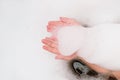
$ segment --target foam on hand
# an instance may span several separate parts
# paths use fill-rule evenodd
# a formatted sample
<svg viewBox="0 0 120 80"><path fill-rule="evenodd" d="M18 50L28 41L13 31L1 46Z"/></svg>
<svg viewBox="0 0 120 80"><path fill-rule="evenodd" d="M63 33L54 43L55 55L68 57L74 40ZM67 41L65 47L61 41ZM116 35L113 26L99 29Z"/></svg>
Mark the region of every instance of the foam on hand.
<svg viewBox="0 0 120 80"><path fill-rule="evenodd" d="M59 30L58 33L57 37L59 44L58 49L59 47L59 51L62 53L60 54L66 55L70 55L77 51L83 44L84 40L84 28L83 30L82 26L67 26L69 27L64 27Z"/></svg>

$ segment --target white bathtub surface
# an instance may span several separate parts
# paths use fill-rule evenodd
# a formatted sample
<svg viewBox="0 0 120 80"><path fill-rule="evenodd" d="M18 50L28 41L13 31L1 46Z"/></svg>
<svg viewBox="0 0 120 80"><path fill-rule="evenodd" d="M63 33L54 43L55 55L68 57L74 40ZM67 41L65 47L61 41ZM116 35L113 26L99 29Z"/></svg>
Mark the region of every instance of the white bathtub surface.
<svg viewBox="0 0 120 80"><path fill-rule="evenodd" d="M48 35L46 31L46 26L48 21L51 20L57 20L60 16L73 17L78 17L80 13L79 11L78 13L78 7L79 9L81 4L82 5L81 1L84 3L88 1L89 0L0 0L0 80L68 80L65 78L63 78L57 74L55 73L59 73L59 72L55 66L61 61L58 61L58 62L54 59L54 55L52 55L48 52L43 50L42 47L42 43L39 41L43 38ZM94 0L92 0L90 4L94 3Z"/></svg>
<svg viewBox="0 0 120 80"><path fill-rule="evenodd" d="M65 7L66 5L69 6L73 5L77 4L78 1L75 2L74 1L74 0L69 1L59 0L15 0L0 0L0 80L57 80L61 79L61 77L57 76L57 74L55 78L54 66L58 63L54 60L54 55L52 55L45 51L41 48L42 44L40 41L43 38L47 35L48 35L46 32L46 26L48 21L51 20L55 20L59 18L59 16L72 16L66 10L70 11L70 7Z"/></svg>

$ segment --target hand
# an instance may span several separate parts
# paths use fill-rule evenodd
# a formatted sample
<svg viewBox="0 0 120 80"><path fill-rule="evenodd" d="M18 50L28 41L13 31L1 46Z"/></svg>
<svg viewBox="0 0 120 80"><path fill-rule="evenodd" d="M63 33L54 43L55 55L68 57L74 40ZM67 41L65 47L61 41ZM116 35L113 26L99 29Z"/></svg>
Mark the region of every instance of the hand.
<svg viewBox="0 0 120 80"><path fill-rule="evenodd" d="M49 52L53 53L57 56L54 58L64 60L70 60L76 57L77 56L76 53L71 54L73 55L67 56L62 55L58 49L58 44L57 39L53 39L52 37L48 38L50 37L46 37L46 38L42 40L43 45L44 43L43 49L44 49Z"/></svg>
<svg viewBox="0 0 120 80"><path fill-rule="evenodd" d="M52 53L56 54L56 59L69 60L70 60L76 57L77 56L76 53L73 53L73 54L69 56L65 56L61 54L58 48L58 42L56 38L57 31L54 33L53 33L51 37L46 37L46 38L42 40L43 45L44 43L43 49L44 49ZM58 21L52 21L48 22L47 29L48 32L52 32L56 30L57 29L62 28L60 27L71 26L76 25L80 25L79 22L76 21L76 20L69 18L64 17L60 17L60 20Z"/></svg>
<svg viewBox="0 0 120 80"><path fill-rule="evenodd" d="M74 19L64 17L60 17L60 20L58 21L52 21L48 22L47 29L48 32L51 32L57 29L58 28L67 26L80 25L80 23Z"/></svg>

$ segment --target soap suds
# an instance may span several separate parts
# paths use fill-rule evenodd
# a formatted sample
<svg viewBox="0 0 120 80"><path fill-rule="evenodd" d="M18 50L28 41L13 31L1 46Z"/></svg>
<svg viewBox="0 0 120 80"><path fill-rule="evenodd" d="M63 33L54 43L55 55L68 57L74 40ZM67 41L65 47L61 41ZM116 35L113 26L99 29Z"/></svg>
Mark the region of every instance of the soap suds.
<svg viewBox="0 0 120 80"><path fill-rule="evenodd" d="M80 48L84 43L85 34L84 30L82 26L68 26L70 27L65 27L59 30L58 32L58 36L57 36L59 44L59 48L60 52L64 55L71 55L72 54Z"/></svg>
<svg viewBox="0 0 120 80"><path fill-rule="evenodd" d="M120 63L119 65L120 57L119 59L120 55L120 37L118 36L120 33L120 25L118 24L104 24L96 26L94 28L90 28L92 29L87 31L94 31L94 34L93 33L89 33L89 34L90 35L88 36L96 34L97 35L93 37L96 37L96 40L93 40L91 43L91 39L92 37L85 38L87 37L86 35L86 31L84 31L84 29L78 26L74 26L66 27L62 28L58 33L58 37L59 47L60 50L63 55L70 55L77 51L78 50L79 50L79 56L83 57L85 60L91 63L93 63L105 68L112 70L120 70ZM92 51L88 49L94 49L92 54L91 52L91 55L86 53L86 54L80 52L81 51L85 52L88 51ZM87 41L87 45L85 41L85 39L86 39L90 40L90 41ZM92 46L93 45L91 44L96 44L95 46ZM84 48L81 47L85 46L84 47ZM91 47L91 46L93 47L91 48Z"/></svg>

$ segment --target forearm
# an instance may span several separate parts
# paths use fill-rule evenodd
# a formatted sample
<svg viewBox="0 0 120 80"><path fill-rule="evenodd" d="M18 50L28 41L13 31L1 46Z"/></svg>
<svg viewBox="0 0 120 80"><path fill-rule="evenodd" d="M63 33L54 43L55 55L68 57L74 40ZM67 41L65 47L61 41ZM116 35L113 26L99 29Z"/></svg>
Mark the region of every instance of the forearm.
<svg viewBox="0 0 120 80"><path fill-rule="evenodd" d="M86 61L86 60L79 56L75 57L75 59L77 59L81 61L89 67L99 73L106 74L110 73L111 71L107 69L101 67L95 64L90 63Z"/></svg>

